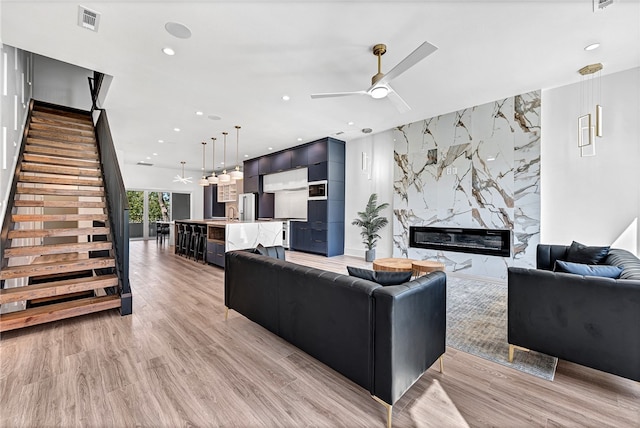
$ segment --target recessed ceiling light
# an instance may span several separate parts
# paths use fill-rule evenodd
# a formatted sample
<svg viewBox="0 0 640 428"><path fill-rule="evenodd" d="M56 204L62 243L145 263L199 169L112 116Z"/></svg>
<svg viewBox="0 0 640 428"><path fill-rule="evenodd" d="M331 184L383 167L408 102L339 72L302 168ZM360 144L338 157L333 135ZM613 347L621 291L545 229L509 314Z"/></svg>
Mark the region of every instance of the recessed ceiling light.
<svg viewBox="0 0 640 428"><path fill-rule="evenodd" d="M487 161L493 161L497 158L493 157L489 157L488 156Z"/></svg>
<svg viewBox="0 0 640 428"><path fill-rule="evenodd" d="M199 116L202 116L203 114L203 112L201 111L196 111L196 112L195 114Z"/></svg>
<svg viewBox="0 0 640 428"><path fill-rule="evenodd" d="M353 126L355 124L353 123L355 122L351 121L347 123L349 126Z"/></svg>
<svg viewBox="0 0 640 428"><path fill-rule="evenodd" d="M250 156L247 154L245 154L244 157L247 158Z"/></svg>
<svg viewBox="0 0 640 428"><path fill-rule="evenodd" d="M180 128L176 128L178 127L174 128L175 133L176 132L180 132Z"/></svg>
<svg viewBox="0 0 640 428"><path fill-rule="evenodd" d="M301 142L302 140L302 138L297 138L297 141Z"/></svg>
<svg viewBox="0 0 640 428"><path fill-rule="evenodd" d="M272 147L268 147L268 151L269 149L270 151L274 149Z"/></svg>
<svg viewBox="0 0 640 428"><path fill-rule="evenodd" d="M584 49L585 51L589 51L597 49L600 45L600 43L596 43L598 42L587 45Z"/></svg>
<svg viewBox="0 0 640 428"><path fill-rule="evenodd" d="M175 51L173 49L169 47L166 47L162 49L162 52L169 56L171 56L175 55Z"/></svg>
<svg viewBox="0 0 640 428"><path fill-rule="evenodd" d="M217 115L210 115L207 117L211 120L220 120L222 119L221 116Z"/></svg>
<svg viewBox="0 0 640 428"><path fill-rule="evenodd" d="M154 151L153 156L158 156L158 153L155 153Z"/></svg>
<svg viewBox="0 0 640 428"><path fill-rule="evenodd" d="M175 22L168 22L164 25L167 32L175 37L182 39L186 39L190 38L192 33L189 28L182 24Z"/></svg>
<svg viewBox="0 0 640 428"><path fill-rule="evenodd" d="M146 159L149 160L152 158L148 156L147 155Z"/></svg>
<svg viewBox="0 0 640 428"><path fill-rule="evenodd" d="M160 139L159 138L158 143L164 143L164 140Z"/></svg>
<svg viewBox="0 0 640 428"><path fill-rule="evenodd" d="M282 98L282 100L287 101L291 100L289 99L291 98L287 95L283 95Z"/></svg>

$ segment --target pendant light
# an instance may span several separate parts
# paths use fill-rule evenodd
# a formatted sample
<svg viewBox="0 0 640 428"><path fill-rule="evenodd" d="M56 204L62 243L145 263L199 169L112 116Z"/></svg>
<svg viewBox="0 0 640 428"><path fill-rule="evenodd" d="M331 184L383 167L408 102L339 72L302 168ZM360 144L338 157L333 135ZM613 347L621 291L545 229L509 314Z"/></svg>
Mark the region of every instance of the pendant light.
<svg viewBox="0 0 640 428"><path fill-rule="evenodd" d="M202 176L198 183L201 186L207 186L209 185L209 181L207 179L205 172L205 158L206 144L208 144L204 141L200 144L202 144L203 151L202 162Z"/></svg>
<svg viewBox="0 0 640 428"><path fill-rule="evenodd" d="M227 146L226 142L226 138L228 134L227 132L223 132L224 140L224 166L223 172L222 174L218 176L219 183L230 184L231 182L231 178L229 174L227 174L226 167L226 146Z"/></svg>
<svg viewBox="0 0 640 428"><path fill-rule="evenodd" d="M242 180L243 178L243 173L240 169L239 162L239 131L241 127L237 125L235 127L237 132L236 149L236 163L235 170L230 173L230 177L235 180Z"/></svg>
<svg viewBox="0 0 640 428"><path fill-rule="evenodd" d="M211 176L208 177L208 181L210 185L213 185L218 183L218 178L215 173L215 142L216 138L215 137L211 137L212 141L213 155L212 161L213 161L212 167L212 171Z"/></svg>

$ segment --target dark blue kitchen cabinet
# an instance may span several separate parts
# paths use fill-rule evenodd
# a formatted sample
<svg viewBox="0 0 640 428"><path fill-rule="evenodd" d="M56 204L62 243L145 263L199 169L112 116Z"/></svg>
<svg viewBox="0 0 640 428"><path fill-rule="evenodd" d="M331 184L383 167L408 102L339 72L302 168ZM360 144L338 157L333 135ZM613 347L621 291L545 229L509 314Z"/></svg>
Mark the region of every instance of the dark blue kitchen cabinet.
<svg viewBox="0 0 640 428"><path fill-rule="evenodd" d="M207 185L209 186L203 187L204 197L203 218L205 219L213 217L225 217L225 203L219 203L217 199L218 194L217 189L217 185Z"/></svg>
<svg viewBox="0 0 640 428"><path fill-rule="evenodd" d="M291 150L292 153L291 158L291 168L307 167L308 163L308 146L305 145L296 147Z"/></svg>
<svg viewBox="0 0 640 428"><path fill-rule="evenodd" d="M264 156L259 158L259 162L258 166L259 170L259 175L271 174L271 163L272 157L270 156Z"/></svg>
<svg viewBox="0 0 640 428"><path fill-rule="evenodd" d="M281 172L288 170L292 168L292 161L291 163L292 155L292 150L287 150L275 154L271 156L271 165L270 169L271 173Z"/></svg>
<svg viewBox="0 0 640 428"><path fill-rule="evenodd" d="M259 191L259 175L258 175L247 177L245 171L245 174L243 186L243 193L258 193Z"/></svg>
<svg viewBox="0 0 640 428"><path fill-rule="evenodd" d="M259 158L255 158L257 159L253 159L244 161L244 174L245 178L248 177L258 176L259 174Z"/></svg>

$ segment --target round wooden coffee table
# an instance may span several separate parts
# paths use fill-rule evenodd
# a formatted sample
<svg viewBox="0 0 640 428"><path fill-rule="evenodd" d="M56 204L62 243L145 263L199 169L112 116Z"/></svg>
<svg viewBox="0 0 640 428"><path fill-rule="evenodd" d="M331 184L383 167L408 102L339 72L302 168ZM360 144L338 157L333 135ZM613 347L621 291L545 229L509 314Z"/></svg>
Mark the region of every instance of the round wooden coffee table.
<svg viewBox="0 0 640 428"><path fill-rule="evenodd" d="M415 260L404 258L383 258L381 259L377 259L373 261L373 270L380 271L393 271L397 272L406 271L412 271L413 269L412 264Z"/></svg>
<svg viewBox="0 0 640 428"><path fill-rule="evenodd" d="M435 261L425 260L420 260L418 261L413 261L412 266L413 276L419 276L430 272L437 271L445 271L445 267L444 263L439 262Z"/></svg>

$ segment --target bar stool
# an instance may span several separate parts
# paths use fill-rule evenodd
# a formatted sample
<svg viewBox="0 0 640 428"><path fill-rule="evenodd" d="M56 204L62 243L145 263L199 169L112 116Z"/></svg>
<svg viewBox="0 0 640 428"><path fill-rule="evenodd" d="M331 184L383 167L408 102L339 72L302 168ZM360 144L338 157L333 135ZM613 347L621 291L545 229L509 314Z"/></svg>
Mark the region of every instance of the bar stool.
<svg viewBox="0 0 640 428"><path fill-rule="evenodd" d="M176 226L177 234L175 242L175 253L180 255L181 253L181 248L182 240L184 235L183 226L181 223L177 223Z"/></svg>
<svg viewBox="0 0 640 428"><path fill-rule="evenodd" d="M207 227L206 225L199 225L199 237L197 245L196 256L196 261L200 260L204 263L206 263L206 256L207 250L206 252L207 242L207 235L206 231Z"/></svg>
<svg viewBox="0 0 640 428"><path fill-rule="evenodd" d="M191 230L190 225L186 224L183 224L183 235L180 247L180 254L184 256L189 256L189 252L190 246L189 248L191 237Z"/></svg>
<svg viewBox="0 0 640 428"><path fill-rule="evenodd" d="M169 241L170 231L170 226L168 223L164 222L160 222L158 225L158 229L160 237L160 244L162 245L164 241L165 240Z"/></svg>
<svg viewBox="0 0 640 428"><path fill-rule="evenodd" d="M190 242L187 256L189 257L193 256L194 260L197 260L197 252L200 234L199 227L196 225L191 225L191 231Z"/></svg>

